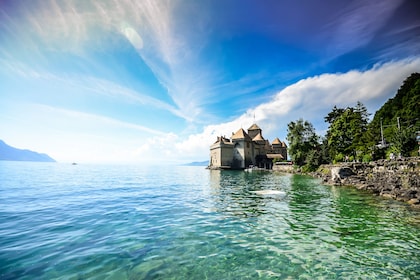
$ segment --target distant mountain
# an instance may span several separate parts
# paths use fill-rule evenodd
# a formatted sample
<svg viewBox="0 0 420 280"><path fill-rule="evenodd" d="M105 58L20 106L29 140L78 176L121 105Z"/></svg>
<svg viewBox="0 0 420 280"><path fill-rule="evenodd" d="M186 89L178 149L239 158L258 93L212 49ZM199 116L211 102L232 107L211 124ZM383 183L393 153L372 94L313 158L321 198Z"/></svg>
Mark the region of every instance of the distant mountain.
<svg viewBox="0 0 420 280"><path fill-rule="evenodd" d="M208 160L204 161L198 162L193 162L185 164L183 165L186 166L208 166L209 162Z"/></svg>
<svg viewBox="0 0 420 280"><path fill-rule="evenodd" d="M46 154L39 153L32 151L24 149L18 149L11 146L7 145L4 141L0 140L0 160L17 161L25 161L48 162L56 162L55 160Z"/></svg>

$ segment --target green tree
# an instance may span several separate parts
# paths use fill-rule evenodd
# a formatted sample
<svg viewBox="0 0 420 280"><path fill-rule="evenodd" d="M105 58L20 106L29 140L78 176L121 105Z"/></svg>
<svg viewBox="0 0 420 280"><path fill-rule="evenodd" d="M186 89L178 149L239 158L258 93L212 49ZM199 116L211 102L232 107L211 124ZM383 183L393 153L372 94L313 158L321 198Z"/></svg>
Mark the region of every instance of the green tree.
<svg viewBox="0 0 420 280"><path fill-rule="evenodd" d="M365 106L361 102L357 102L356 107L349 107L344 110L334 107L332 112L328 114L325 120L331 123L327 132L327 139L330 156L332 159L341 160L345 155L350 156L354 159L362 159L364 153L368 150L365 144L366 140L366 136L369 114Z"/></svg>
<svg viewBox="0 0 420 280"><path fill-rule="evenodd" d="M368 153L369 148L366 144L368 137L367 131L368 129L369 118L370 114L368 112L366 108L359 100L354 108L352 116L351 125L352 134L353 138L351 148L351 152L354 158L356 158L361 161L364 154Z"/></svg>
<svg viewBox="0 0 420 280"><path fill-rule="evenodd" d="M412 125L411 127L399 129L394 129L394 134L391 139L392 143L391 148L391 150L394 154L399 155L399 154L403 156L410 156L410 152L416 149L417 145L416 136L416 131L415 129Z"/></svg>
<svg viewBox="0 0 420 280"><path fill-rule="evenodd" d="M318 137L313 126L310 122L300 119L295 122L291 121L288 125L288 129L287 140L289 144L289 153L291 157L295 164L299 166L303 166L307 161L307 157L310 151L316 150L319 148Z"/></svg>
<svg viewBox="0 0 420 280"><path fill-rule="evenodd" d="M345 109L341 108L337 108L337 106L335 105L330 113L325 117L324 118L325 122L329 123L330 125L331 126L338 117L339 117L344 113Z"/></svg>

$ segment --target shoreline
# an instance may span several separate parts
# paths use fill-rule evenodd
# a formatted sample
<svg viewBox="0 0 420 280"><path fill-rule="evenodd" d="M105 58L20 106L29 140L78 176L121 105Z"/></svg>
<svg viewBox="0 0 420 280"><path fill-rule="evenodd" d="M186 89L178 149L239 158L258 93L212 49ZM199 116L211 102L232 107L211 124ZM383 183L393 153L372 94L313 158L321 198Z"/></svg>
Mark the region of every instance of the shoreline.
<svg viewBox="0 0 420 280"><path fill-rule="evenodd" d="M371 192L372 194L399 201L405 202L415 207L420 207L420 157L413 157L394 160L382 160L366 163L348 163L321 165L316 172L306 173L313 177L322 179L324 184L336 186L347 186L354 187L360 190L365 190Z"/></svg>
<svg viewBox="0 0 420 280"><path fill-rule="evenodd" d="M316 172L303 173L298 169L291 165L274 165L272 170L266 168L266 171L305 175L321 179L323 184L333 186L347 186L370 192L374 195L407 203L416 208L420 208L420 157L411 157L393 160L380 160L367 163L345 162L337 164L327 164L321 165ZM234 170L225 168L211 168L207 167L207 169L214 170Z"/></svg>

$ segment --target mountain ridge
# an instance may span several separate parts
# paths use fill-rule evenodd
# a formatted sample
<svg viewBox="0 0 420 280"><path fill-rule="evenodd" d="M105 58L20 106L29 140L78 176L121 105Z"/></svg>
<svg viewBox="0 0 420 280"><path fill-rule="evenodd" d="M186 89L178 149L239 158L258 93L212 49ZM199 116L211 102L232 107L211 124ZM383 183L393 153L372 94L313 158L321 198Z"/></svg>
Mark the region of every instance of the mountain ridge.
<svg viewBox="0 0 420 280"><path fill-rule="evenodd" d="M56 160L55 160L48 155L44 153L40 153L26 149L19 149L11 146L7 144L2 140L0 140L0 160L5 161L23 161L46 162L56 162Z"/></svg>

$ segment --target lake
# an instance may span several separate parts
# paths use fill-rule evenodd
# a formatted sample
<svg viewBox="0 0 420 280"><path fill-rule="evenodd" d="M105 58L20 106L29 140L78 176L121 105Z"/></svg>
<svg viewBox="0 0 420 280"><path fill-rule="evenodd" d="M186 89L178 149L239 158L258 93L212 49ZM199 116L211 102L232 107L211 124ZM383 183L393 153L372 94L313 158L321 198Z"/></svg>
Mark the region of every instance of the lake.
<svg viewBox="0 0 420 280"><path fill-rule="evenodd" d="M374 196L349 187L335 187L322 185L320 181L306 176L270 172L212 171L199 167L177 166L162 167L49 163L13 162L0 161L0 279L388 279L420 279L420 210L399 202Z"/></svg>

